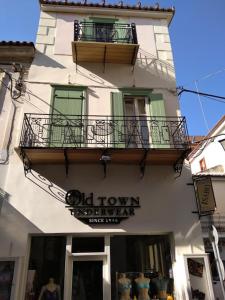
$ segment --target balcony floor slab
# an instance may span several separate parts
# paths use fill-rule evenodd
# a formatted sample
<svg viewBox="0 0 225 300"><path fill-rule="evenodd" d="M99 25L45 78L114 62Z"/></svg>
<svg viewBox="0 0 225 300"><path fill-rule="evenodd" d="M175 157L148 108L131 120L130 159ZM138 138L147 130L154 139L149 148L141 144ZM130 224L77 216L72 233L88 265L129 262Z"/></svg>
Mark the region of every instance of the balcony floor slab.
<svg viewBox="0 0 225 300"><path fill-rule="evenodd" d="M23 147L21 148L16 148L17 153L20 155L22 150L25 155L32 165L39 164L63 164L65 161L65 150L66 152L69 163L91 164L95 164L100 162L102 155L106 155L110 157L110 162L114 164L140 164L144 156L146 165L173 165L182 155L185 149L149 149L125 148L127 149L111 148L107 149L103 148L65 148L67 149L59 148L33 148Z"/></svg>
<svg viewBox="0 0 225 300"><path fill-rule="evenodd" d="M138 50L140 45L134 44L120 43L98 42L80 41L72 42L72 47L73 59L76 64L88 62L89 63L110 63L125 64L129 64L134 65L136 60Z"/></svg>

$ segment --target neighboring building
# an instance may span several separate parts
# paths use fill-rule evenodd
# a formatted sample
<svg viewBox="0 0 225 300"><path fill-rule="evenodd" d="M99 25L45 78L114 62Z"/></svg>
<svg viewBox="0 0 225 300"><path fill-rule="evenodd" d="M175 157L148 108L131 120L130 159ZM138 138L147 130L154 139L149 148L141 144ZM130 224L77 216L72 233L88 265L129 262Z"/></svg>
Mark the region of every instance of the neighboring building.
<svg viewBox="0 0 225 300"><path fill-rule="evenodd" d="M19 88L19 83L22 83L24 79L26 79L30 65L33 59L34 55L35 48L33 43L23 42L12 42L0 41L0 138L0 186L2 186L4 181L6 177L6 172L8 164L9 153L12 149L9 148L11 139L13 134L15 134L15 129L13 133L14 119L18 117L19 112L20 114L21 105L17 102L12 100L10 94L6 91L12 87L12 93L15 98L19 95L23 96L25 86L24 82ZM12 86L11 83L10 78L13 78Z"/></svg>
<svg viewBox="0 0 225 300"><path fill-rule="evenodd" d="M201 221L206 251L210 253L210 257L212 268L211 267L212 272L216 299L224 299L221 293L218 274L214 258L212 246L209 240L209 229L211 225L215 226L219 234L219 247L224 266L225 264L225 114L207 135L202 138L202 142L199 143L189 155L189 161L191 165L191 169L194 176L194 180L202 179L202 180L210 178L215 199L216 209L213 215L205 216L201 218Z"/></svg>
<svg viewBox="0 0 225 300"><path fill-rule="evenodd" d="M173 59L168 29L175 10L150 7L114 5L58 2L41 0L41 13L36 44L36 53L30 70L23 102L13 132L10 156L8 174L2 188L8 197L3 201L0 220L0 271L8 276L7 287L10 292L10 275L14 274L13 292L15 300L38 299L41 293L49 293L48 287L55 287L55 294L59 293L52 279L60 286L62 299L120 300L131 295L132 299L140 299L140 293L147 300L149 296L164 299L171 293L177 300L192 299L192 295L210 300L214 298L207 254L205 253L200 221L197 215L192 213L196 208L195 196L189 167L183 162L190 149L185 118L181 117L177 98ZM15 261L6 266L3 261Z"/></svg>

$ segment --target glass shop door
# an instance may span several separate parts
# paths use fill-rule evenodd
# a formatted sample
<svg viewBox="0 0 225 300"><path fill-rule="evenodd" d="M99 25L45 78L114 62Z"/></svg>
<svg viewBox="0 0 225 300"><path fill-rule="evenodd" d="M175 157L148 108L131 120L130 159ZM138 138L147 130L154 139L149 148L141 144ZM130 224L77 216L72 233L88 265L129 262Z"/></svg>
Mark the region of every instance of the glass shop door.
<svg viewBox="0 0 225 300"><path fill-rule="evenodd" d="M88 261L73 261L72 285L72 300L103 300L103 260L96 260L92 261L90 260Z"/></svg>

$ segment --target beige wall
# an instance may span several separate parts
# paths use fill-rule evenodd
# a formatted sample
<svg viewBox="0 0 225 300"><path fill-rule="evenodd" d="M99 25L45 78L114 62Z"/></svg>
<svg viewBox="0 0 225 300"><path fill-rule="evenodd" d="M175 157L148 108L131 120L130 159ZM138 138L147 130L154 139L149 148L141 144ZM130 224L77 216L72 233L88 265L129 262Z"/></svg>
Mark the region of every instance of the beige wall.
<svg viewBox="0 0 225 300"><path fill-rule="evenodd" d="M29 234L70 234L88 234L92 233L99 234L154 234L173 233L175 241L175 253L176 261L173 262L177 299L187 299L179 296L185 294L185 276L183 254L204 253L200 224L197 216L191 213L196 210L193 187L186 185L190 182L189 171L185 166L182 176L176 180L171 166L158 167L151 166L147 167L145 177L141 180L138 166L129 166L109 165L107 173L107 177L103 180L103 170L101 164L93 166L89 165L70 165L68 178L66 175L64 166L44 165L38 167L25 177L23 171L22 163L16 154L11 160L9 172L10 176L7 181L5 189L9 196L3 203L2 212L0 220L0 243L5 245L0 249L0 256L14 256L25 257L27 252L27 239ZM65 206L64 195L69 189L77 189L88 194L92 191L95 195L114 196L139 196L141 208L136 210L135 215L119 225L103 226L92 226L86 225L72 216Z"/></svg>
<svg viewBox="0 0 225 300"><path fill-rule="evenodd" d="M103 64L95 64L87 63L76 67L72 60L72 50L71 43L73 39L73 23L75 19L81 20L88 16L82 15L57 13L49 13L43 12L41 16L37 38L36 46L38 50L31 69L29 80L34 83L31 87L33 93L37 95L42 87L37 82L46 82L60 84L68 84L88 86L90 91L103 101L105 105L104 110L110 112L110 103L109 98L110 88L132 87L151 88L158 92L163 93L165 101L166 111L167 115L173 116L180 113L177 98L175 95L176 84L167 21L146 18L122 17L114 16L121 19L125 22L135 22L137 27L138 40L140 45L140 51L133 71L132 66L126 65L107 64L104 70ZM88 101L90 112L96 111L97 99L92 99L91 94ZM46 94L44 99L48 98Z"/></svg>
<svg viewBox="0 0 225 300"><path fill-rule="evenodd" d="M167 25L163 20L133 18L137 25L138 37L141 48L146 52L150 53L148 58L142 53L142 59L138 59L133 71L131 66L121 65L107 65L103 73L103 65L88 64L76 67L69 52L71 46L72 22L77 16L42 13L39 28L36 46L38 50L31 68L27 85L27 91L20 104L13 135L9 169L4 189L8 196L3 200L0 222L0 256L7 257L18 257L26 262L29 253L28 240L30 234L129 234L154 234L173 233L175 241L175 249L176 259L173 264L177 299L186 300L186 279L183 254L204 253L200 223L197 216L191 213L196 209L195 204L193 186L187 185L191 180L189 167L185 166L182 175L176 179L172 166L147 166L144 178L140 180L139 166L108 165L107 178L103 179L102 164L90 165L70 165L68 178L65 174L65 167L61 165L42 165L34 168L25 178L22 161L13 149L19 145L21 129L24 113L49 113L52 89L50 84L70 84L87 86L87 104L89 114L110 114L110 93L122 87L137 87L153 89L154 93L162 93L164 96L167 115L172 116L179 114L179 110L177 98L174 94L176 85ZM98 195L115 196L140 196L141 208L136 211L135 215L119 225L103 226L88 226L73 217L65 206L64 197L66 191L75 188L87 193L93 192ZM26 272L26 263L22 263L21 271ZM20 280L24 282L25 274Z"/></svg>

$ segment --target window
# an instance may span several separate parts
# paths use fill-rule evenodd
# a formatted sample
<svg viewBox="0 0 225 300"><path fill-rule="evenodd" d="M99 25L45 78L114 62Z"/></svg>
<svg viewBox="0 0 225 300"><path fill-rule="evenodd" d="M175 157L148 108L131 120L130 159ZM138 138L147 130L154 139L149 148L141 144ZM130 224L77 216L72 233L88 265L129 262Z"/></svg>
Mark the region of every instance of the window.
<svg viewBox="0 0 225 300"><path fill-rule="evenodd" d="M32 237L31 242L31 247L27 279L26 289L25 300L38 300L43 289L51 280L57 287L57 291L62 297L63 293L64 280L65 260L66 238L58 236L44 236L40 237Z"/></svg>
<svg viewBox="0 0 225 300"><path fill-rule="evenodd" d="M77 237L72 239L72 251L73 253L92 252L104 252L104 237Z"/></svg>
<svg viewBox="0 0 225 300"><path fill-rule="evenodd" d="M160 293L164 293L165 297L173 293L172 264L171 260L169 236L166 235L162 236L140 236L116 236L111 239L111 272L112 294L112 299L116 299L125 297L125 293L129 293L132 299L139 299L140 293L140 289L145 288L142 292L146 292L148 297L147 299L157 297L159 297ZM162 291L160 286L164 286Z"/></svg>
<svg viewBox="0 0 225 300"><path fill-rule="evenodd" d="M205 171L207 169L206 166L205 158L202 158L199 162L200 166L200 170L203 171Z"/></svg>
<svg viewBox="0 0 225 300"><path fill-rule="evenodd" d="M13 279L15 264L15 262L13 261L0 261L0 299L6 300L10 300L11 298L11 294Z"/></svg>
<svg viewBox="0 0 225 300"><path fill-rule="evenodd" d="M113 42L114 33L113 28L114 28L114 24L110 23L106 24L108 23L102 24L104 23L94 23L95 33L95 40L98 42Z"/></svg>
<svg viewBox="0 0 225 300"><path fill-rule="evenodd" d="M126 142L126 146L128 147L135 148L139 147L148 146L149 144L149 130L147 122L146 105L147 100L146 97L136 96L137 97L125 96L124 97L125 122L126 133L125 131Z"/></svg>

